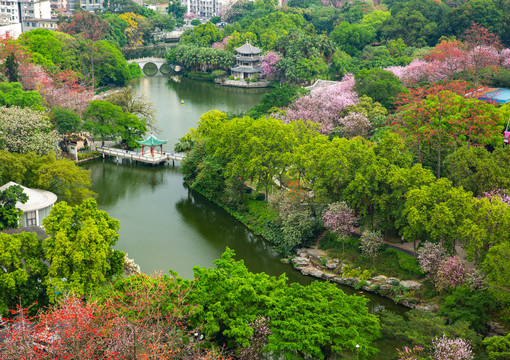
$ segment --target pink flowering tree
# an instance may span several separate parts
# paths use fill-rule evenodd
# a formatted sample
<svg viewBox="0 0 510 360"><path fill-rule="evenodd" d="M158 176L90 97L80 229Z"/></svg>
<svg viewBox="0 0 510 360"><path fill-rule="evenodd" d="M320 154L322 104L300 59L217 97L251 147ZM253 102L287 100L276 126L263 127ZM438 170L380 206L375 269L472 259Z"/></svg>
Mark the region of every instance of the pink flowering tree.
<svg viewBox="0 0 510 360"><path fill-rule="evenodd" d="M429 242L425 242L417 251L418 255L418 262L422 271L430 278L434 278L436 274L440 264L447 256L446 252L443 247L439 244Z"/></svg>
<svg viewBox="0 0 510 360"><path fill-rule="evenodd" d="M260 65L262 69L261 73L261 77L271 79L275 77L277 73L276 64L280 58L281 58L279 54L273 51L270 51L264 55L261 60Z"/></svg>
<svg viewBox="0 0 510 360"><path fill-rule="evenodd" d="M498 189L488 192L484 192L481 197L485 197L492 201L494 199L498 199L502 202L507 205L510 205L510 195L509 195L507 190L503 189Z"/></svg>
<svg viewBox="0 0 510 360"><path fill-rule="evenodd" d="M322 218L324 222L324 226L331 232L337 234L339 238L342 242L342 248L344 253L344 246L346 237L353 231L354 227L358 220L353 209L346 203L346 202L343 201L329 204L328 210L324 214Z"/></svg>
<svg viewBox="0 0 510 360"><path fill-rule="evenodd" d="M500 53L500 60L501 66L505 68L506 69L510 69L510 48L504 48Z"/></svg>
<svg viewBox="0 0 510 360"><path fill-rule="evenodd" d="M29 62L20 62L18 68L19 78L20 82L25 90L35 90L40 87L44 87L52 85L52 80L46 73L43 68L39 65L35 65Z"/></svg>
<svg viewBox="0 0 510 360"><path fill-rule="evenodd" d="M437 360L472 360L474 357L472 349L469 343L465 340L461 338L453 339L448 339L444 333L442 337L437 337L433 342L433 348L432 359Z"/></svg>
<svg viewBox="0 0 510 360"><path fill-rule="evenodd" d="M320 132L328 136L335 128L339 126L340 114L347 106L358 104L358 95L353 91L354 81L352 74L347 74L342 81L336 84L316 89L309 94L299 98L296 102L290 105L286 110L286 117L282 120L286 123L299 120L304 121L308 120L320 124Z"/></svg>
<svg viewBox="0 0 510 360"><path fill-rule="evenodd" d="M250 338L250 346L242 349L240 353L240 360L260 360L266 358L263 349L268 343L268 338L272 333L269 327L270 319L259 315L256 320L255 320L249 324L253 331L252 335Z"/></svg>
<svg viewBox="0 0 510 360"><path fill-rule="evenodd" d="M344 117L339 119L340 127L340 131L342 136L348 139L358 136L366 137L370 131L370 122L365 114L359 113L350 113Z"/></svg>
<svg viewBox="0 0 510 360"><path fill-rule="evenodd" d="M438 267L435 277L435 283L436 289L440 292L444 292L453 291L457 287L462 285L466 283L467 277L466 270L463 263L457 256L453 256L445 259L441 261Z"/></svg>

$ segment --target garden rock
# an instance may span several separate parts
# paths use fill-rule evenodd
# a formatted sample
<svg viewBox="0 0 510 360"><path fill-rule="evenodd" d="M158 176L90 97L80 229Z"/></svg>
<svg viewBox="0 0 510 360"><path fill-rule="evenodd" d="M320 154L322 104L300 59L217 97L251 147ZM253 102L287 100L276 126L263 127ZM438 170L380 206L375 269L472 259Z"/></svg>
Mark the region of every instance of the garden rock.
<svg viewBox="0 0 510 360"><path fill-rule="evenodd" d="M326 268L329 270L333 270L339 267L340 261L337 259L331 259L326 262Z"/></svg>
<svg viewBox="0 0 510 360"><path fill-rule="evenodd" d="M410 280L403 280L405 281L400 281L400 285L408 290L420 290L423 286L423 284L418 281Z"/></svg>
<svg viewBox="0 0 510 360"><path fill-rule="evenodd" d="M303 267L307 267L310 265L310 261L308 258L299 256L292 259L292 264L293 262L294 267L300 268Z"/></svg>
<svg viewBox="0 0 510 360"><path fill-rule="evenodd" d="M386 282L387 279L389 279L385 276L383 275L379 275L377 276L372 278L372 281L377 282Z"/></svg>

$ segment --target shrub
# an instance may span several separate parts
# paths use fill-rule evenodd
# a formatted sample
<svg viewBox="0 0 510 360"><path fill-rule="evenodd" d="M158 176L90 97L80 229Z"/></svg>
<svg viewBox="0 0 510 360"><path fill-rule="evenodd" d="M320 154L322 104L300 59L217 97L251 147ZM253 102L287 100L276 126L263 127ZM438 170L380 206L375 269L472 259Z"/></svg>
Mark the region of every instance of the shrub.
<svg viewBox="0 0 510 360"><path fill-rule="evenodd" d="M227 78L230 80L234 80L234 76L231 75Z"/></svg>
<svg viewBox="0 0 510 360"><path fill-rule="evenodd" d="M216 78L224 76L226 73L226 71L224 70L215 70L211 72L211 77Z"/></svg>
<svg viewBox="0 0 510 360"><path fill-rule="evenodd" d="M201 21L198 19L193 19L190 23L191 25L196 26L201 24Z"/></svg>

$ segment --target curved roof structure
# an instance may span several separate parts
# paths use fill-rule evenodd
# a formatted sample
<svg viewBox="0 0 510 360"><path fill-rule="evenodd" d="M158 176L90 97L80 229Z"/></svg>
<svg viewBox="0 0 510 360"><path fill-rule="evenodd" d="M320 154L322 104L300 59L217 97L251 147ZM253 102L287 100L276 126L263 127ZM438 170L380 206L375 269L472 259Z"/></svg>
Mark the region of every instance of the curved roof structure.
<svg viewBox="0 0 510 360"><path fill-rule="evenodd" d="M33 211L45 208L54 204L57 200L57 196L51 192L44 190L27 188L12 181L0 187L0 191L3 191L8 188L14 185L18 185L22 188L24 193L28 196L28 201L24 204L18 202L15 206L25 212Z"/></svg>
<svg viewBox="0 0 510 360"><path fill-rule="evenodd" d="M140 141L136 141L138 144L146 146L157 146L165 144L168 141L166 140L160 140L154 137L152 133L151 134L146 140Z"/></svg>
<svg viewBox="0 0 510 360"><path fill-rule="evenodd" d="M253 46L248 42L245 43L245 44L240 47L235 49L239 54L257 54L261 53L261 49L258 48Z"/></svg>

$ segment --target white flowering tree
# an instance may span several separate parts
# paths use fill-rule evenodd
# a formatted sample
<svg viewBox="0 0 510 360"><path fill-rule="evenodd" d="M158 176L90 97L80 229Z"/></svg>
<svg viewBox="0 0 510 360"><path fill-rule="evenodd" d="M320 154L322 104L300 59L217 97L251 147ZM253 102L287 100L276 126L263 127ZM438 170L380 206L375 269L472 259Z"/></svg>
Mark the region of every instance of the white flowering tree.
<svg viewBox="0 0 510 360"><path fill-rule="evenodd" d="M12 107L7 108L3 107L0 110L0 149L16 153L26 153L33 152L39 155L44 155L58 150L59 133L51 129L51 124L48 118L41 112L26 108Z"/></svg>

